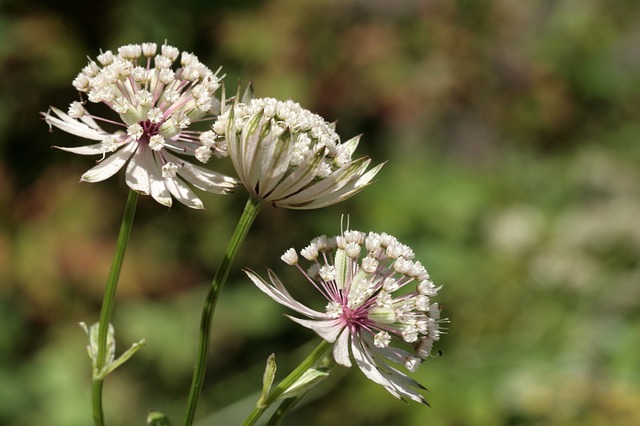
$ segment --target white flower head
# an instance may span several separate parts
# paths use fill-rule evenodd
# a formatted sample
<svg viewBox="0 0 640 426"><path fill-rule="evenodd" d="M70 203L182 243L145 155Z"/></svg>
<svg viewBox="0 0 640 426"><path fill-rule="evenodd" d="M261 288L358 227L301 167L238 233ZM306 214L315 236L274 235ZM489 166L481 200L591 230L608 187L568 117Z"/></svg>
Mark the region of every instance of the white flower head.
<svg viewBox="0 0 640 426"><path fill-rule="evenodd" d="M351 367L352 359L369 379L382 386L395 397L402 399L406 398L427 404L420 392L425 388L401 371L399 366L412 373L430 355L433 344L443 332L440 325L449 321L440 317L440 309L436 303L430 304L429 300L437 295L439 288L431 287L428 297L417 287L425 285L409 272L400 272L393 265L401 259L401 263L409 261L401 257L392 257L384 250L367 251L366 245L372 246L371 240L384 241L390 239L371 232L366 238L360 238L366 234L346 231L340 236L331 238L321 237L324 243L323 256L303 256L312 263L307 273L296 257L292 248L282 257L285 262L296 267L323 297L324 310L316 310L302 304L292 297L283 284L273 272L269 271L270 283L251 271L245 272L258 288L279 303L308 318L290 317L293 321L316 332L320 337L334 344L333 355L336 362L344 366ZM360 255L349 255L337 240L349 241L349 250L353 249L352 244L361 245ZM312 246L316 252L319 239L315 239L304 251L309 252ZM369 268L372 261L377 264L377 268Z"/></svg>
<svg viewBox="0 0 640 426"><path fill-rule="evenodd" d="M110 51L99 54L97 62L90 60L73 82L73 86L91 102L105 104L118 115L117 120L95 116L85 109L85 102L73 102L66 113L54 107L42 115L47 123L73 135L100 142L95 144L78 147L56 147L69 152L84 155L102 155L97 165L83 174L81 181L98 182L111 177L126 165L126 183L133 190L152 197L161 204L170 206L173 198L192 208L203 208L202 202L187 183L203 191L220 194L229 193L239 184L237 180L193 164L191 158L204 163L210 158L201 148L200 131L189 129L190 124L215 118L213 112L221 102L213 94L217 87L211 83L220 79L193 55L188 53L190 72L174 63L179 54L178 49L164 44L159 50L155 43L127 44L117 49L117 54ZM218 143L210 150L217 157L227 156L226 144ZM106 122L114 131L105 130L98 122Z"/></svg>
<svg viewBox="0 0 640 426"><path fill-rule="evenodd" d="M381 168L381 164L367 171L371 160L365 157L355 159L351 158L358 144L359 136L343 143L331 125L321 117L301 107L298 103L267 98L250 99L250 87L242 100L238 99L218 117L211 129L218 135L226 139L230 156L240 179L253 197L276 206L295 209L313 209L335 204L350 197L368 185Z"/></svg>

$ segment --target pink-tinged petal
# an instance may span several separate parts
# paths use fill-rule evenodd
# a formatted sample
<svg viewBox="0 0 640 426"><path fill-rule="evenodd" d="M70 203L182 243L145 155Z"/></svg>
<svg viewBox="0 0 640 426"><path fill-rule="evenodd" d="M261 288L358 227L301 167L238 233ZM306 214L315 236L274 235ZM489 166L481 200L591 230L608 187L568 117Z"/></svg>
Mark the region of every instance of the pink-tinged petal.
<svg viewBox="0 0 640 426"><path fill-rule="evenodd" d="M345 327L336 341L333 350L333 354L334 358L337 363L346 367L351 367L352 364L350 358L349 353L349 349L350 331L348 327Z"/></svg>
<svg viewBox="0 0 640 426"><path fill-rule="evenodd" d="M178 201L187 206L191 208L198 209L204 209L203 203L189 187L177 177L169 179L165 179L165 183L168 189L171 193Z"/></svg>
<svg viewBox="0 0 640 426"><path fill-rule="evenodd" d="M98 127L94 128L86 124L72 118L70 116L56 108L51 107L51 109L59 118L54 117L48 113L43 114L45 121L49 124L71 134L84 138L94 140L102 140L108 133Z"/></svg>
<svg viewBox="0 0 640 426"><path fill-rule="evenodd" d="M103 143L95 144L77 147L65 147L53 146L54 148L80 155L100 155L105 154L105 147Z"/></svg>
<svg viewBox="0 0 640 426"><path fill-rule="evenodd" d="M224 194L231 192L239 183L236 179L192 164L184 161L170 153L165 151L163 155L166 160L181 166L178 170L178 174L197 188L211 193Z"/></svg>
<svg viewBox="0 0 640 426"><path fill-rule="evenodd" d="M231 178L190 165L183 160L168 164L163 155L168 149L183 157L196 155L201 160L202 131L187 129L192 122L206 121L215 117L214 110L219 109L217 98L214 93L222 81L191 54L187 61L198 70L196 74L185 72L172 58L180 53L174 48L170 48L171 52L152 64L136 68L134 75L113 73L113 69L103 64L125 62L135 67L142 58L139 45L128 45L119 49L117 55L110 53L98 58L99 65L90 60L89 69L83 70L73 82L73 86L92 103L102 103L118 115L119 119L93 115L85 108L87 101L73 102L66 113L53 107L41 114L50 129L56 127L71 134L99 142L80 147L58 147L62 150L82 155L101 155L100 162L81 177L83 181L96 182L106 179L125 167L126 182L133 190L150 195L161 204L172 206L172 194L183 203L193 208L203 208L202 202L192 190L191 183L210 192L226 193L239 183ZM136 89L134 83L146 75L156 75L161 69L172 73L172 90L165 90L165 85L154 80L142 90ZM212 153L219 157L225 155L227 146L222 142L218 145L212 138L216 146ZM142 53L148 57L155 55L154 44L142 45ZM102 124L120 128L113 133L106 132Z"/></svg>
<svg viewBox="0 0 640 426"><path fill-rule="evenodd" d="M285 288L283 284L271 270L269 270L269 275L273 284L269 284L254 272L250 270L245 270L245 272L255 285L262 291L277 302L303 315L317 319L323 319L327 318L327 314L318 312L307 307L294 299Z"/></svg>
<svg viewBox="0 0 640 426"><path fill-rule="evenodd" d="M401 399L405 396L419 403L428 404L421 394L414 390L414 388L424 389L420 384L401 372L385 363L383 368L375 361L369 348L365 347L365 343L359 339L352 339L352 352L357 365L367 378L380 385L397 398Z"/></svg>
<svg viewBox="0 0 640 426"><path fill-rule="evenodd" d="M345 327L344 322L339 319L309 320L292 317L287 315L288 318L297 323L316 332L321 338L331 343L335 342L338 337Z"/></svg>
<svg viewBox="0 0 640 426"><path fill-rule="evenodd" d="M295 322L314 331L327 341L333 343L333 356L336 363L349 367L355 362L366 377L380 385L397 398L427 404L423 396L424 387L407 375L406 371L414 372L431 348L430 339L437 339L440 334L432 333L431 324L438 328L440 323L448 321L440 318L438 305L430 302L424 291L419 291L423 283L419 283L415 292L394 292L410 282L417 282L416 276L428 277L426 270L420 263L411 261L414 256L413 251L388 234L368 233L352 230L348 228L339 236L329 238L325 236L314 238L308 247L300 251L300 255L313 265L307 270L299 262L298 254L292 248L281 257L284 262L297 268L329 302L322 318L290 318ZM261 290L290 307L291 297L275 274L271 273L273 286L255 276ZM353 180L361 179L362 175L356 175ZM395 307L402 306L400 313Z"/></svg>
<svg viewBox="0 0 640 426"><path fill-rule="evenodd" d="M133 190L142 194L147 195L150 193L150 181L148 171L146 165L148 161L144 158L147 156L151 156L151 150L146 146L138 145L138 148L131 158L127 166L125 177L127 185Z"/></svg>
<svg viewBox="0 0 640 426"><path fill-rule="evenodd" d="M84 173L81 178L81 181L93 183L102 181L109 178L119 171L131 156L136 149L137 145L133 143L127 145L122 149L116 152L102 161L96 166Z"/></svg>

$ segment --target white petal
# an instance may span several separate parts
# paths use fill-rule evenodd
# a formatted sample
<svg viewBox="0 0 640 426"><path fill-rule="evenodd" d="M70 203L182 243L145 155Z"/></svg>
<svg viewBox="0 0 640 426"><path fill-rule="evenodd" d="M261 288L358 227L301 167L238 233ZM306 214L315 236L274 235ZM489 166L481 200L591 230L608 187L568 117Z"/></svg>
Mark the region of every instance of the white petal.
<svg viewBox="0 0 640 426"><path fill-rule="evenodd" d="M241 166L242 164L241 160L242 156L242 147L241 138L238 137L235 130L235 108L233 105L229 111L229 115L226 123L227 125L225 133L225 137L227 141L227 146L228 152L233 164L234 168L237 172L241 180L244 180Z"/></svg>
<svg viewBox="0 0 640 426"><path fill-rule="evenodd" d="M382 375L378 367L369 353L367 349L363 347L359 339L352 339L352 350L356 363L365 376L374 382L383 386L396 397L400 399L400 395L393 386L389 387L391 385L387 378Z"/></svg>
<svg viewBox="0 0 640 426"><path fill-rule="evenodd" d="M120 150L108 157L97 165L83 174L80 180L92 183L102 181L109 178L119 171L131 156L135 150L137 146L135 143L130 143Z"/></svg>
<svg viewBox="0 0 640 426"><path fill-rule="evenodd" d="M399 364L403 364L406 357L416 356L415 354L406 350L396 347L392 346L384 347L383 348L373 346L372 351L376 353L376 357L382 358L393 362ZM373 344L373 340L368 340L369 348Z"/></svg>
<svg viewBox="0 0 640 426"><path fill-rule="evenodd" d="M101 155L105 153L105 147L103 143L95 144L77 147L64 147L54 146L54 148L80 155Z"/></svg>
<svg viewBox="0 0 640 426"><path fill-rule="evenodd" d="M336 341L333 350L333 355L336 362L346 367L351 367L352 364L350 359L349 352L349 343L350 331L346 326Z"/></svg>
<svg viewBox="0 0 640 426"><path fill-rule="evenodd" d="M384 163L378 165L363 175L361 176L353 176L353 179L336 191L319 197L315 198L313 202L303 207L304 209L321 208L334 204L337 202L344 200L352 196L366 187L384 165Z"/></svg>
<svg viewBox="0 0 640 426"><path fill-rule="evenodd" d="M336 272L335 280L337 285L338 289L343 290L348 281L347 272L348 270L347 265L347 261L348 257L346 255L345 250L341 249L337 249L334 260L334 265Z"/></svg>
<svg viewBox="0 0 640 426"><path fill-rule="evenodd" d="M288 204L298 204L307 203L321 196L332 193L344 185L355 175L362 174L371 160L365 158L361 158L348 164L335 171L325 178L317 181L307 187L301 191L283 200Z"/></svg>
<svg viewBox="0 0 640 426"><path fill-rule="evenodd" d="M366 173L362 174L369 162L369 159L354 173L352 172L346 175L348 179L345 183L344 179L345 175L332 175L308 188L292 197L286 198L281 205L294 209L315 209L325 207L347 199L367 186L384 164L380 164ZM330 179L334 179L333 188L329 185L319 185ZM306 196L306 201L303 200Z"/></svg>
<svg viewBox="0 0 640 426"><path fill-rule="evenodd" d="M100 126L97 123L91 116L87 115L83 115L80 119L83 123L87 124L90 127L97 130L102 130Z"/></svg>
<svg viewBox="0 0 640 426"><path fill-rule="evenodd" d="M311 318L320 319L324 319L329 317L324 313L318 312L307 307L294 299L285 288L283 284L273 272L269 269L269 274L272 284L269 284L254 272L250 270L245 270L245 272L257 287L266 294L277 302L301 314Z"/></svg>
<svg viewBox="0 0 640 426"><path fill-rule="evenodd" d="M277 203L280 199L285 198L299 191L313 181L318 172L319 169L323 162L323 157L319 154L311 156L310 160L305 162L294 169L277 185L272 194L269 193L268 200L272 200Z"/></svg>
<svg viewBox="0 0 640 426"><path fill-rule="evenodd" d="M238 135L236 132L235 113L235 104L229 109L229 113L225 135L227 142L227 148L235 170L242 182L246 182L246 178L250 169L246 169L245 153L248 143L245 143L243 137ZM246 188L250 191L252 189Z"/></svg>
<svg viewBox="0 0 640 426"><path fill-rule="evenodd" d="M148 171L146 165L148 161L144 158L151 155L151 151L147 146L139 145L137 151L133 154L127 166L126 173L126 184L133 190L146 195L150 194L150 181Z"/></svg>
<svg viewBox="0 0 640 426"><path fill-rule="evenodd" d="M243 127L240 139L242 145L241 150L241 165L245 179L244 180L246 186L253 189L257 183L257 178L259 174L259 171L256 158L256 152L261 141L261 128L259 128L260 122L263 115L261 111L248 119L246 124ZM258 169L258 173L256 173L256 169Z"/></svg>
<svg viewBox="0 0 640 426"><path fill-rule="evenodd" d="M401 399L405 396L419 403L428 404L423 396L414 389L425 389L420 384L401 372L385 363L383 369L375 362L370 350L361 339L352 339L352 352L359 368L368 378L374 382L383 386L386 390L397 398Z"/></svg>
<svg viewBox="0 0 640 426"><path fill-rule="evenodd" d="M59 118L54 117L48 113L44 113L44 118L47 123L61 129L62 130L71 134L88 139L95 140L101 140L108 134L98 126L92 127L75 119L72 118L68 115L57 108L51 107L51 109Z"/></svg>
<svg viewBox="0 0 640 426"><path fill-rule="evenodd" d="M292 136L290 132L288 137L284 139L279 137L275 138L269 137L265 137L260 147L260 151L257 155L261 158L260 186L260 194L267 194L272 191L282 178L289 168L290 159L294 144Z"/></svg>
<svg viewBox="0 0 640 426"><path fill-rule="evenodd" d="M150 186L150 193L153 198L161 204L171 208L172 202L172 198L163 178L161 169L158 162L160 153L152 152L152 155L147 158L148 163L147 165L149 174Z"/></svg>
<svg viewBox="0 0 640 426"><path fill-rule="evenodd" d="M163 154L166 160L182 166L178 170L178 174L197 188L208 192L222 194L228 193L236 187L240 182L235 179L227 176L192 164L181 159L165 151Z"/></svg>
<svg viewBox="0 0 640 426"><path fill-rule="evenodd" d="M178 154L187 156L191 157L195 157L195 151L200 147L202 147L202 143L181 139L176 142L177 147L172 144L173 140L170 139L168 145L165 145L165 149Z"/></svg>
<svg viewBox="0 0 640 426"><path fill-rule="evenodd" d="M169 179L165 179L165 183L168 189L171 193L178 201L187 206L191 208L198 209L204 209L203 203L189 187L177 177Z"/></svg>
<svg viewBox="0 0 640 426"><path fill-rule="evenodd" d="M307 328L311 329L319 335L323 339L331 343L335 342L337 338L345 327L341 319L308 320L292 317L287 315L291 320Z"/></svg>
<svg viewBox="0 0 640 426"><path fill-rule="evenodd" d="M345 142L342 143L342 147L346 148L349 153L349 155L353 155L359 143L359 141L362 135L358 135L354 137Z"/></svg>

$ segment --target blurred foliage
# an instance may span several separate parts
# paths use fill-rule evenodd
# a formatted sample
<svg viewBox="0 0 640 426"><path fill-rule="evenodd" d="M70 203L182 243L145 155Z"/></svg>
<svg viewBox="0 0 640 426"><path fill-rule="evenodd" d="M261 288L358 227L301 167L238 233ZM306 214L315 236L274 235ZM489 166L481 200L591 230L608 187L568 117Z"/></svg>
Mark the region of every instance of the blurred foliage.
<svg viewBox="0 0 640 426"><path fill-rule="evenodd" d="M257 398L265 358L275 351L281 375L303 357L313 335L282 317L282 309L251 286L239 269L272 267L294 285L305 286L278 258L288 247L302 248L314 235L339 233L341 213L349 213L352 228L390 233L412 246L437 283L444 284L440 301L453 322L438 347L444 354L424 363L416 376L428 387L431 409L395 400L355 370L338 369L283 424L410 425L624 425L640 423L640 129L640 3L633 0L537 0L531 1L425 0L117 1L107 2L5 0L0 5L0 421L9 426L90 424L90 370L84 334L76 322L95 322L127 192L121 178L94 185L76 183L91 161L49 148L81 142L59 130L49 134L38 113L53 105L63 108L77 96L70 83L89 57L130 42L164 41L196 54L213 69L223 65L230 93L239 81L253 80L258 95L294 99L337 124L344 139L363 132L360 150L378 162L389 161L373 185L345 203L318 211L299 212L265 208L245 244L216 312L210 367L200 409L201 424L237 424ZM146 336L148 345L107 380L105 395L109 424L143 424L148 410L161 410L179 424L191 376L201 300L244 202L244 191L229 197L204 196L205 213L176 206L169 211L146 198L141 199L118 293L115 322L120 349ZM215 165L231 173L226 161Z"/></svg>

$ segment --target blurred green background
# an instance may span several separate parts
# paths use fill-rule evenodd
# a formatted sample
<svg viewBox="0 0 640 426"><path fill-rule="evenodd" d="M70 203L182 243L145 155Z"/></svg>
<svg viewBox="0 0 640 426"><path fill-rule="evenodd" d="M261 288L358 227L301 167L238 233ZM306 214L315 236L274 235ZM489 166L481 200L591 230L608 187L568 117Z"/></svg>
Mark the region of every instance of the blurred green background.
<svg viewBox="0 0 640 426"><path fill-rule="evenodd" d="M345 203L318 211L300 212L265 207L246 241L215 314L211 360L199 411L200 425L236 425L256 399L265 358L274 351L283 375L317 342L313 334L282 317L283 309L252 286L239 269L271 267L293 287L306 291L300 277L278 259L288 247L303 248L315 235L339 233L341 214L349 214L352 228L391 233L413 248L436 282L443 285L439 299L452 325L437 347L444 355L425 361L416 377L429 388L430 408L398 401L353 369L339 369L286 420L285 425L640 425L640 2L633 0L422 0L272 0L268 1L140 0L106 2L2 0L0 12L0 424L11 426L81 426L90 424L90 370L85 335L76 323L96 321L127 191L121 176L99 184L78 184L78 178L94 160L51 149L51 145L79 146L84 141L58 130L50 133L38 114L52 105L65 109L78 96L70 83L89 57L124 44L153 41L193 52L213 70L222 65L231 94L238 82L252 81L259 96L291 98L337 124L343 140L363 132L359 152L386 164L373 185ZM164 410L179 425L191 376L202 297L247 196L243 189L229 197L204 196L205 213L176 205L169 211L146 197L141 199L123 271L114 318L120 351L144 336L149 344L107 380L105 395L109 425L142 425L148 409ZM233 174L225 160L213 165Z"/></svg>

